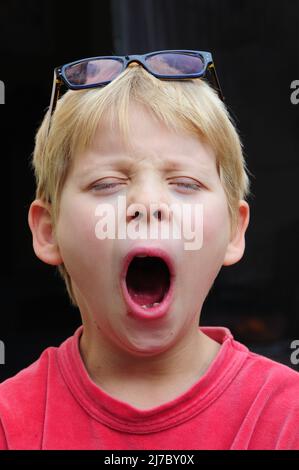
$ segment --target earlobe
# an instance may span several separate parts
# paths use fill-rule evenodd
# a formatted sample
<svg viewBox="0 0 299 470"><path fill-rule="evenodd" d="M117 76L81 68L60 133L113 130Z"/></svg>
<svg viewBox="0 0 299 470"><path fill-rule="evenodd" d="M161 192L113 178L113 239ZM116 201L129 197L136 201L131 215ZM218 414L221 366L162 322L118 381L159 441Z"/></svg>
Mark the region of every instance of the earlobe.
<svg viewBox="0 0 299 470"><path fill-rule="evenodd" d="M28 222L32 233L34 250L37 257L46 263L52 265L59 265L64 261L62 260L57 242L55 238L54 230L50 210L47 204L39 199L35 199L30 206L28 216Z"/></svg>
<svg viewBox="0 0 299 470"><path fill-rule="evenodd" d="M237 263L242 257L244 253L245 249L245 233L249 223L250 213L249 205L245 200L241 200L239 204L238 221L238 225L228 245L223 264L223 266L228 266Z"/></svg>

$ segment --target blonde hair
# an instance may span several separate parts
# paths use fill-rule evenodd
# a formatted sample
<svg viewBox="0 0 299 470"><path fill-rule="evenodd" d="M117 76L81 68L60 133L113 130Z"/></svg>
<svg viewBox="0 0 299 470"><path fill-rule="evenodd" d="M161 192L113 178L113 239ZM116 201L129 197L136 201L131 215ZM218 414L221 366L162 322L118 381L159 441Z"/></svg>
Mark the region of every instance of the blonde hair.
<svg viewBox="0 0 299 470"><path fill-rule="evenodd" d="M130 141L129 124L129 103L133 100L144 105L172 130L185 130L195 133L212 146L215 153L218 173L226 194L232 231L237 228L237 214L239 200L244 199L250 194L248 172L242 150L242 145L234 124L224 104L218 97L216 93L204 80L198 79L179 81L160 80L151 75L140 66L128 67L128 68L112 82L104 87L85 90L69 91L60 99L51 120L50 132L47 136L48 121L49 117L47 113L37 133L32 162L36 180L36 197L49 204L54 227L59 215L59 202L63 186L72 163L75 152L85 150L89 145L103 116L112 123L116 121L126 141ZM65 283L72 304L77 305L70 277L63 263L58 269Z"/></svg>

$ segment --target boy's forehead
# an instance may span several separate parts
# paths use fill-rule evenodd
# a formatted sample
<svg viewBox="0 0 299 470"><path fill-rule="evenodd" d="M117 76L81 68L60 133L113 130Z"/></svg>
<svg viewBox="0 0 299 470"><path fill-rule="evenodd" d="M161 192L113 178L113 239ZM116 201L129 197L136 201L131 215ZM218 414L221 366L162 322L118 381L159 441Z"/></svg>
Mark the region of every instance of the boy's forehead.
<svg viewBox="0 0 299 470"><path fill-rule="evenodd" d="M117 160L127 164L132 158L135 162L139 160L145 161L147 158L152 159L156 158L158 164L161 160L170 167L179 167L187 163L192 164L201 162L205 166L215 162L215 156L213 151L209 144L203 141L198 132L184 129L183 127L175 129L171 128L159 119L143 106L135 105L130 105L128 120L128 134L126 139L118 120L109 116L104 116L99 123L95 133L85 153L94 158L98 156L101 160L108 159L112 164Z"/></svg>
<svg viewBox="0 0 299 470"><path fill-rule="evenodd" d="M115 153L100 154L96 151L89 150L86 154L79 156L79 162L73 166L72 172L75 180L82 181L87 181L92 178L97 178L101 175L110 175L106 172L112 172L111 175L115 172L132 173L136 174L144 170L148 170L158 172L162 174L173 173L182 176L190 176L197 177L207 184L215 183L218 178L218 174L215 161L205 161L199 158L198 155L172 155L163 154L146 157L140 154L139 157L131 154Z"/></svg>
<svg viewBox="0 0 299 470"><path fill-rule="evenodd" d="M154 142L149 142L147 146L145 141L133 140L129 147L124 144L121 140L103 133L98 135L98 139L95 139L82 155L78 155L77 163L80 168L80 173L84 172L88 172L99 169L130 169L141 166L149 166L166 171L194 170L199 169L204 173L211 174L212 170L216 170L216 161L214 153L203 145L198 146L196 145L172 145L176 143L172 139L170 143L166 143L159 139ZM104 138L100 137L103 134Z"/></svg>
<svg viewBox="0 0 299 470"><path fill-rule="evenodd" d="M88 147L74 157L74 171L82 177L100 169L112 169L125 170L148 165L162 171L188 170L192 171L198 169L207 176L217 172L215 155L211 147L200 138L199 134L182 128L174 130L167 125L143 105L130 103L128 117L128 139L125 138L118 119L111 114L107 114L102 117L90 142Z"/></svg>

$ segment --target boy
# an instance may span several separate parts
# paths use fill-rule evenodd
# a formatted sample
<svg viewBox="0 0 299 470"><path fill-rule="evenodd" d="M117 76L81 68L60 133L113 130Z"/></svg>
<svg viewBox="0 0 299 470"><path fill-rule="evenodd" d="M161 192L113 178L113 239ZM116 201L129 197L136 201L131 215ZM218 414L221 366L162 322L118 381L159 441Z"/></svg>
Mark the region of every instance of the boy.
<svg viewBox="0 0 299 470"><path fill-rule="evenodd" d="M237 342L226 327L198 327L203 303L221 267L234 264L241 259L245 246L245 234L249 219L249 207L245 199L249 192L249 183L239 138L223 102L206 82L200 79L214 66L208 53L179 51L163 52L137 57L87 59L56 69L51 107L37 135L33 161L37 183L36 198L29 209L29 221L35 254L44 262L58 267L65 281L71 301L80 309L83 325L58 348L48 347L37 361L0 385L0 448L6 449L299 449L298 410L299 375L292 369L249 351L246 346ZM197 210L182 221L202 233L200 249L187 249L183 237L133 237L134 230L147 230L152 225L178 228L181 215L186 207ZM74 90L66 93L55 106L61 81ZM99 217L103 207L111 210L103 226ZM104 236L108 226L114 228L113 236Z"/></svg>

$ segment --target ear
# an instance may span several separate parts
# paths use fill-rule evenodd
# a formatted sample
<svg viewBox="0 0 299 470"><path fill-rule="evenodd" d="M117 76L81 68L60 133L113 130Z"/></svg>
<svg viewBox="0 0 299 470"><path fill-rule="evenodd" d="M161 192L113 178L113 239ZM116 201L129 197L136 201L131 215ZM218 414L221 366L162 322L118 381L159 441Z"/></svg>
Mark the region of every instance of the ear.
<svg viewBox="0 0 299 470"><path fill-rule="evenodd" d="M35 199L30 206L28 216L28 221L33 237L33 246L36 256L47 264L54 265L59 265L64 261L62 260L57 242L55 238L54 228L49 205L39 199Z"/></svg>
<svg viewBox="0 0 299 470"><path fill-rule="evenodd" d="M223 266L228 266L236 263L242 258L245 248L245 233L249 223L250 211L248 203L244 200L240 200L239 204L238 217L238 222L237 227L231 237L231 239L227 247L227 250L224 259Z"/></svg>

